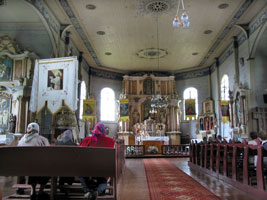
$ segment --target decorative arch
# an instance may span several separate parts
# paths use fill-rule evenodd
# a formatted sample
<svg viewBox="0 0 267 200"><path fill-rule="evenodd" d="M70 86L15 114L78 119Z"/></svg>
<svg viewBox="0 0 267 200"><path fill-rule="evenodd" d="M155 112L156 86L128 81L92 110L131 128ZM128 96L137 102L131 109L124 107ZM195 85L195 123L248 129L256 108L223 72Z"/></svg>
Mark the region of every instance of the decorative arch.
<svg viewBox="0 0 267 200"><path fill-rule="evenodd" d="M260 28L259 32L257 34L256 38L253 43L250 51L249 58L253 58L255 55L259 42L261 38L261 37L267 29L267 21L265 21L265 22Z"/></svg>
<svg viewBox="0 0 267 200"><path fill-rule="evenodd" d="M52 47L54 55L56 55L56 41L57 41L54 37L51 29L48 22L47 21L41 12L32 4L30 2L24 1L26 4L30 6L33 10L34 11L35 11L40 18L43 23L43 25L44 25L46 29L51 42ZM54 31L58 31L60 30L56 30Z"/></svg>

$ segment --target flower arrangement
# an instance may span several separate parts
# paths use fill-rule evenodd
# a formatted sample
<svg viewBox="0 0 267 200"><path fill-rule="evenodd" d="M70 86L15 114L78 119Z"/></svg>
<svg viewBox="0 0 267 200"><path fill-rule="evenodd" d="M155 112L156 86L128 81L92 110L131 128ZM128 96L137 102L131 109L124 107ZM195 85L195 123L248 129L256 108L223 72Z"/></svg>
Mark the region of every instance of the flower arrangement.
<svg viewBox="0 0 267 200"><path fill-rule="evenodd" d="M152 154L157 154L159 151L157 147L155 146L149 146L148 150L146 151Z"/></svg>

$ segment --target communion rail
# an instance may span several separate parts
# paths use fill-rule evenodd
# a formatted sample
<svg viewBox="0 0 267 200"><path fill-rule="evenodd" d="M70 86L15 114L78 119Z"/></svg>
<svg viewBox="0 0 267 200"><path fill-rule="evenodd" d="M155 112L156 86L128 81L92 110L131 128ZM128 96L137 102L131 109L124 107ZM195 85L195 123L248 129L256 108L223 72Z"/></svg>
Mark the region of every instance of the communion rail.
<svg viewBox="0 0 267 200"><path fill-rule="evenodd" d="M146 149L145 145L125 145L125 154L127 158L142 157L143 157L154 154L161 155L165 157L167 156L170 157L185 157L189 156L189 145L185 144L180 144L182 145L162 145L161 147L161 151L157 150L153 151L153 147L151 153L147 153L147 149ZM157 153L160 152L162 153Z"/></svg>

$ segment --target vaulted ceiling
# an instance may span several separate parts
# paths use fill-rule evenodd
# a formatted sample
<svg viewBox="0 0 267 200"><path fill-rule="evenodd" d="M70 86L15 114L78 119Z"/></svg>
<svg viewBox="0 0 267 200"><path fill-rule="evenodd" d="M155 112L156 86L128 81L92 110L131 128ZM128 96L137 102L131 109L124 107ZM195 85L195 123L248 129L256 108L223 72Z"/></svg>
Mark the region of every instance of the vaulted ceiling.
<svg viewBox="0 0 267 200"><path fill-rule="evenodd" d="M101 69L112 69L120 71L167 71L176 72L202 68L210 66L214 61L215 57L219 57L222 53L233 41L232 37L238 35L242 30L235 25L249 23L267 4L266 0L184 0L184 7L189 17L190 25L189 29L175 28L171 25L177 11L177 7L179 0L44 0L48 7L62 24L70 24L71 40L78 47L79 51L84 52L84 57L90 66ZM24 20L32 19L25 12ZM178 14L181 15L182 11L181 9ZM21 15L19 19L24 19Z"/></svg>

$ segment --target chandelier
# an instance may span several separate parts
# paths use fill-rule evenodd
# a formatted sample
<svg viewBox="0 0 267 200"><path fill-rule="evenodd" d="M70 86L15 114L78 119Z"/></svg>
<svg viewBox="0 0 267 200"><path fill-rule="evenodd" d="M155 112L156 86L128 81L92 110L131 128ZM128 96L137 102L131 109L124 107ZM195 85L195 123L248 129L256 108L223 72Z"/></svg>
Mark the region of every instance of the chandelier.
<svg viewBox="0 0 267 200"><path fill-rule="evenodd" d="M168 106L168 98L167 94L166 96L158 94L156 95L154 95L150 97L150 108L149 113L154 114L156 114L159 110L166 109Z"/></svg>
<svg viewBox="0 0 267 200"><path fill-rule="evenodd" d="M184 3L183 0L179 0L178 2L177 11L175 17L173 21L173 27L176 28L180 27L185 28L189 28L190 25L189 18L186 12L184 7ZM180 20L178 14L180 7L180 3L182 6L182 14Z"/></svg>
<svg viewBox="0 0 267 200"><path fill-rule="evenodd" d="M165 96L160 94L155 94L150 97L149 98L150 102L150 106L149 113L152 114L156 114L158 111L166 109L168 106L168 97L166 94ZM160 71L159 66L159 58L160 60L159 54L160 56L159 49L159 38L158 21L158 16L157 14L156 21L156 28L157 50L158 51L157 58L157 63L158 71Z"/></svg>

